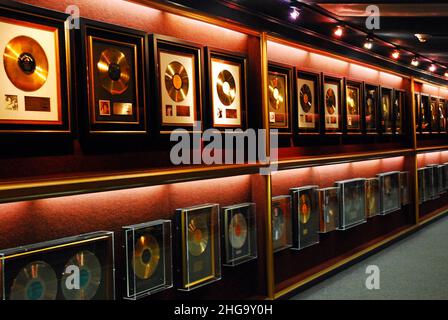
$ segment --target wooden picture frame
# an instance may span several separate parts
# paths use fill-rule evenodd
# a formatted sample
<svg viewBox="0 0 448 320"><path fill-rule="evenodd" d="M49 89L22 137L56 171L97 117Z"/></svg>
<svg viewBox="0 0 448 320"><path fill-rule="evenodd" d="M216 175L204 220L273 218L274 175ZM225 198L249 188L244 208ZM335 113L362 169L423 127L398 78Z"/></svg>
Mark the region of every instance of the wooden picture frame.
<svg viewBox="0 0 448 320"><path fill-rule="evenodd" d="M297 110L297 115L296 122L298 133L320 133L321 112L320 85L320 74L296 69L296 75L297 91L296 95L297 103L296 102ZM306 99L307 95L311 95L311 98ZM304 105L309 104L304 109Z"/></svg>
<svg viewBox="0 0 448 320"><path fill-rule="evenodd" d="M148 134L148 122L147 105L148 101L147 68L147 36L144 32L89 20L82 18L79 33L81 48L80 52L82 67L79 76L79 102L80 126L85 134L105 135L118 134L139 134L144 135Z"/></svg>
<svg viewBox="0 0 448 320"><path fill-rule="evenodd" d="M68 29L67 22L68 15L27 5L11 2L1 2L0 7L0 31L5 36L0 45L6 49L2 54L4 61L0 76L0 81L2 85L0 89L0 133L44 133L71 134L72 130L72 71L71 66L72 54L71 47L72 31ZM30 52L18 52L22 46L28 47Z"/></svg>
<svg viewBox="0 0 448 320"><path fill-rule="evenodd" d="M210 47L205 47L207 85L207 108L204 108L204 119L206 122L206 126L220 129L233 128L247 129L247 56L233 53L227 51ZM224 83L220 84L221 80Z"/></svg>

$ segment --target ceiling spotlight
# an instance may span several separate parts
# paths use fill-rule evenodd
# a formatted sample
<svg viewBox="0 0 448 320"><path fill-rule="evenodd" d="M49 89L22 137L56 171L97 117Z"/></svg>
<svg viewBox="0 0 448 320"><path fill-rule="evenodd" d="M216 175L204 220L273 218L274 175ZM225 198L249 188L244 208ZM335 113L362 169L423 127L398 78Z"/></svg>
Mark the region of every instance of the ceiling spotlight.
<svg viewBox="0 0 448 320"><path fill-rule="evenodd" d="M334 35L337 37L341 37L343 34L343 30L342 26L337 26L337 27L334 31Z"/></svg>
<svg viewBox="0 0 448 320"><path fill-rule="evenodd" d="M424 43L428 41L431 37L431 35L427 34L414 34L421 43Z"/></svg>
<svg viewBox="0 0 448 320"><path fill-rule="evenodd" d="M295 21L300 15L300 11L297 9L298 8L293 6L289 9L291 9L290 14L290 18Z"/></svg>
<svg viewBox="0 0 448 320"><path fill-rule="evenodd" d="M415 67L418 67L420 62L419 63L419 59L416 57L414 57L411 62L411 65Z"/></svg>
<svg viewBox="0 0 448 320"><path fill-rule="evenodd" d="M430 72L434 72L438 69L437 68L435 64L431 64L430 68L429 66L429 70Z"/></svg>
<svg viewBox="0 0 448 320"><path fill-rule="evenodd" d="M400 53L397 49L393 51L392 56L393 59L398 60L400 56Z"/></svg>
<svg viewBox="0 0 448 320"><path fill-rule="evenodd" d="M371 50L373 47L373 39L371 37L367 37L364 43L364 48L368 50Z"/></svg>
<svg viewBox="0 0 448 320"><path fill-rule="evenodd" d="M444 76L448 78L448 72L446 72L445 71Z"/></svg>

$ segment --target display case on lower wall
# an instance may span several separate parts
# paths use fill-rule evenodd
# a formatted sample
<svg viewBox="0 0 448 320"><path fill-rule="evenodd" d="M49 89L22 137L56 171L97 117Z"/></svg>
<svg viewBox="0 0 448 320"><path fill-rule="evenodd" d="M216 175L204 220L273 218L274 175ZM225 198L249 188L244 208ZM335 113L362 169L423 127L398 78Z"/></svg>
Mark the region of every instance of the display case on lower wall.
<svg viewBox="0 0 448 320"><path fill-rule="evenodd" d="M101 230L108 230L114 232L115 274L115 295L117 299L245 299L266 297L266 257L263 249L256 248L265 248L265 220L267 204L267 177L256 174L247 174L228 177L175 183L130 189L3 204L0 205L2 231L0 235L0 245L1 249L14 248ZM0 252L0 266L3 259ZM10 273L12 279L17 275ZM18 270L7 270L14 273Z"/></svg>
<svg viewBox="0 0 448 320"><path fill-rule="evenodd" d="M318 201L314 201L315 196L305 192L297 194L297 201L293 202L291 213L299 216L295 219L291 219L284 223L285 227L289 222L298 224L293 230L292 238L307 239L314 239L299 250L287 249L274 253L275 297L280 297L299 287L319 274L325 273L344 261L388 238L412 227L416 220L414 201L415 191L413 167L415 162L413 156L401 156L396 157L305 167L280 171L272 174L272 196L277 197L289 194L292 187L317 186L321 188L340 187L326 202L323 192L313 187L304 190L316 192ZM369 181L378 176L376 187L371 187ZM400 179L400 172L408 172L408 179ZM401 202L401 193L411 201ZM387 211L379 209L387 205ZM314 221L320 221L320 225L312 223ZM375 211L381 214L367 214ZM400 186L400 180L406 185ZM278 226L274 221L273 227ZM334 224L332 228L327 227Z"/></svg>
<svg viewBox="0 0 448 320"><path fill-rule="evenodd" d="M424 221L444 212L448 210L448 195L447 191L448 175L448 151L437 151L433 152L421 153L417 154L417 159L419 174L418 184L419 184L420 201L419 212L420 221Z"/></svg>

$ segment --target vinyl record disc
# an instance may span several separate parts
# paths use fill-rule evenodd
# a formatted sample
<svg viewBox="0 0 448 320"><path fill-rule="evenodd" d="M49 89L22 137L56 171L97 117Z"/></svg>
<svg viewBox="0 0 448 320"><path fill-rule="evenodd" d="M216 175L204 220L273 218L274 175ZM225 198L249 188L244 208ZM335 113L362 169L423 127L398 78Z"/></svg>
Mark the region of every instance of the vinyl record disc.
<svg viewBox="0 0 448 320"><path fill-rule="evenodd" d="M29 263L25 268L22 269L14 280L11 288L10 297L11 300L55 300L57 293L57 277L55 272L51 266L45 262L40 261Z"/></svg>
<svg viewBox="0 0 448 320"><path fill-rule="evenodd" d="M306 224L309 220L310 219L311 207L311 202L310 198L308 194L303 194L300 196L299 203L300 220L302 224Z"/></svg>
<svg viewBox="0 0 448 320"><path fill-rule="evenodd" d="M112 95L118 95L123 94L127 90L129 85L129 81L131 77L131 68L127 61L125 54L118 50L111 48L103 51L97 64L97 67L99 72L99 76L102 87Z"/></svg>
<svg viewBox="0 0 448 320"><path fill-rule="evenodd" d="M66 300L91 300L96 294L101 283L102 272L100 263L96 255L89 251L85 250L79 252L71 258L66 264L65 271L68 266L77 266L80 270L80 289L69 289L66 285L67 277L73 275L64 273L61 280L61 289Z"/></svg>
<svg viewBox="0 0 448 320"><path fill-rule="evenodd" d="M209 240L209 232L205 216L197 216L190 219L188 226L188 248L191 255L195 256L199 256L206 251Z"/></svg>
<svg viewBox="0 0 448 320"><path fill-rule="evenodd" d="M234 78L232 74L227 70L224 70L219 73L217 81L217 90L218 96L222 104L226 106L230 106L233 102L235 100L236 94L236 86Z"/></svg>
<svg viewBox="0 0 448 320"><path fill-rule="evenodd" d="M279 110L281 106L285 103L284 90L284 89L281 78L280 78L276 76L272 76L270 77L269 86L269 101L270 107L274 109L275 110Z"/></svg>
<svg viewBox="0 0 448 320"><path fill-rule="evenodd" d="M134 272L138 278L145 280L150 278L153 275L157 268L161 257L160 252L160 248L159 244L156 239L151 235L147 234L139 237L135 245L133 264Z"/></svg>
<svg viewBox="0 0 448 320"><path fill-rule="evenodd" d="M331 89L328 89L326 93L325 102L326 108L328 113L332 115L335 113L336 109L336 99L334 90L330 88Z"/></svg>
<svg viewBox="0 0 448 320"><path fill-rule="evenodd" d="M311 110L313 101L312 100L312 96L310 88L307 84L305 84L301 87L300 92L300 103L302 108L305 113L307 113Z"/></svg>
<svg viewBox="0 0 448 320"><path fill-rule="evenodd" d="M232 218L230 222L229 229L229 241L231 245L234 249L239 249L243 247L246 242L248 234L248 229L246 219L241 213L236 213Z"/></svg>
<svg viewBox="0 0 448 320"><path fill-rule="evenodd" d="M174 61L167 66L165 73L165 87L168 94L174 102L179 102L185 100L189 90L189 77L186 69L180 62Z"/></svg>
<svg viewBox="0 0 448 320"><path fill-rule="evenodd" d="M278 207L275 207L273 211L273 240L276 241L281 240L283 236L285 233L285 229L286 227L284 214L282 209Z"/></svg>
<svg viewBox="0 0 448 320"><path fill-rule="evenodd" d="M44 50L38 42L31 38L26 36L18 36L10 41L6 46L3 56L5 71L10 81L19 89L28 92L36 91L42 87L47 81L49 70L49 65L47 57Z"/></svg>

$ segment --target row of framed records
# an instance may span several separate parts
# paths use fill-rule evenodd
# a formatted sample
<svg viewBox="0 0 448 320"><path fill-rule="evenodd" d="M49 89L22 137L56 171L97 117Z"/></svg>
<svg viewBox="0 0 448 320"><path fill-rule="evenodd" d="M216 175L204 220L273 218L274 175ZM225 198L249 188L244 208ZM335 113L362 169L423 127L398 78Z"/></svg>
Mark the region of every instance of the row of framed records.
<svg viewBox="0 0 448 320"><path fill-rule="evenodd" d="M124 298L133 300L171 288L177 283L179 290L189 291L219 280L221 276L221 241L224 241L222 256L224 266L236 266L257 258L256 222L255 206L252 202L222 208L221 212L218 204L208 204L177 210L174 228L171 220L159 220L146 223L123 227L125 256L124 287ZM114 232L103 231L0 251L0 300L102 300L115 299ZM220 226L220 214L223 220L222 230Z"/></svg>
<svg viewBox="0 0 448 320"><path fill-rule="evenodd" d="M418 180L419 202L421 204L433 200L438 199L440 196L448 191L448 163L443 164L432 164L427 166L423 168L418 169Z"/></svg>
<svg viewBox="0 0 448 320"><path fill-rule="evenodd" d="M447 120L448 112L448 104L446 100L442 98L421 93L415 93L414 97L415 101L416 111L416 117L417 133L430 133L435 134L444 133L448 133L448 124Z"/></svg>
<svg viewBox="0 0 448 320"><path fill-rule="evenodd" d="M193 129L196 121L202 120L204 128L246 128L248 119L247 98L248 59L246 55L208 47L163 36L155 35L89 20L82 19L79 30L67 31L67 15L24 5L2 3L0 14L0 51L3 55L0 66L0 131L7 132L35 131L50 132L72 132L73 104L77 105L77 117L81 131L91 133L147 133L156 128L158 132L165 133L177 128ZM269 64L269 119L271 126L283 133L306 132L401 133L406 92L327 75L307 72L288 66ZM76 77L72 73L71 62L76 61Z"/></svg>
<svg viewBox="0 0 448 320"><path fill-rule="evenodd" d="M320 188L314 185L290 189L290 195L277 196L272 199L273 248L275 252L290 248L299 250L319 243L319 234L339 230L347 230L367 222L367 219L379 215L386 215L399 210L410 202L409 195L409 171L380 173L375 177L367 179L361 178L335 182L335 187Z"/></svg>

